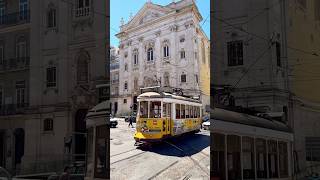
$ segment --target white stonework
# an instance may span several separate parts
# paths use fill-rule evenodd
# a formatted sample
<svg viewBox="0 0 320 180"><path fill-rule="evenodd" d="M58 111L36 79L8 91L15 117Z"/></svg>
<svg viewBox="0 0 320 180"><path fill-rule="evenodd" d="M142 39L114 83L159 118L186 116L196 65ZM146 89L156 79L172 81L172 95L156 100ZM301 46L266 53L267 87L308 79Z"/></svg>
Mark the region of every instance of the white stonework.
<svg viewBox="0 0 320 180"><path fill-rule="evenodd" d="M120 40L119 51L120 64L119 95L119 107L118 114L126 114L131 111L130 107L134 105L134 98L139 95L141 87L148 87L158 85L164 87L183 88L186 95L200 95L200 91L204 89L200 82L209 81L209 41L201 28L199 23L202 18L193 0L184 0L177 2L173 2L165 6L158 5L148 1L133 18L127 23L121 26L121 29L117 36ZM205 106L209 104L209 94L202 93L201 97ZM207 63L203 72L207 72L206 77L200 76L202 59ZM186 82L181 82L181 75L186 74ZM185 55L181 55L181 51L185 51ZM150 51L149 51L152 47L152 56ZM168 47L169 53L167 51L166 46Z"/></svg>

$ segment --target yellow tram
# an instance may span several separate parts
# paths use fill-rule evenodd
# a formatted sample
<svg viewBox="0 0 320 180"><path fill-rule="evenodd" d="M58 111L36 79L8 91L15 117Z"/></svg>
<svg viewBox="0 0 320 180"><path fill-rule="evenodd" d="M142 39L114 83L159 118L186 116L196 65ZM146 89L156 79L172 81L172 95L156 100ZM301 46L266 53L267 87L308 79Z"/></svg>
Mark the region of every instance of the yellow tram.
<svg viewBox="0 0 320 180"><path fill-rule="evenodd" d="M175 136L190 132L199 132L201 128L202 119L201 118L202 114L201 109L202 105L200 101L190 98L185 97L163 92L147 92L142 94L137 97L138 107L137 119L136 126L136 131L134 137L137 143L159 141L166 138Z"/></svg>

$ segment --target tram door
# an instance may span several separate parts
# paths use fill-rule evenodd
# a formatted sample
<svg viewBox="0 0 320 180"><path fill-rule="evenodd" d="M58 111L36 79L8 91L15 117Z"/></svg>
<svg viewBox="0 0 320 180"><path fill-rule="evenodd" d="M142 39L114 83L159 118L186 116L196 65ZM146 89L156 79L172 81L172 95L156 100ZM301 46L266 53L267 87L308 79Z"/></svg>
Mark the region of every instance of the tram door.
<svg viewBox="0 0 320 180"><path fill-rule="evenodd" d="M163 133L166 135L170 134L171 124L171 104L169 103L163 103Z"/></svg>

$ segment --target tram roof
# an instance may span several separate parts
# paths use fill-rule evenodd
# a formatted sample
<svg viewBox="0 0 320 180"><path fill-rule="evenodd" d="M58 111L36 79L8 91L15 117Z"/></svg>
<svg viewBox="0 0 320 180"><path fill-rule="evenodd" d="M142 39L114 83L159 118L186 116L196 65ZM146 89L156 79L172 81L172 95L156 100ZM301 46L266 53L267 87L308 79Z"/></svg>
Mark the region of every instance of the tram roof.
<svg viewBox="0 0 320 180"><path fill-rule="evenodd" d="M274 120L267 119L250 115L242 113L232 111L219 108L215 108L210 115L210 118L214 120L226 121L229 122L242 124L252 126L258 127L271 129L279 131L290 132L292 132L291 128L290 128L285 124L281 122Z"/></svg>
<svg viewBox="0 0 320 180"><path fill-rule="evenodd" d="M187 101L199 103L202 103L198 100L182 96L176 95L170 93L162 92L161 93L155 92L147 92L140 94L138 97L138 99L145 98L166 98L177 99Z"/></svg>
<svg viewBox="0 0 320 180"><path fill-rule="evenodd" d="M87 115L87 119L88 118L96 116L107 116L107 113L109 109L108 108L107 101L104 101L100 103L88 111Z"/></svg>

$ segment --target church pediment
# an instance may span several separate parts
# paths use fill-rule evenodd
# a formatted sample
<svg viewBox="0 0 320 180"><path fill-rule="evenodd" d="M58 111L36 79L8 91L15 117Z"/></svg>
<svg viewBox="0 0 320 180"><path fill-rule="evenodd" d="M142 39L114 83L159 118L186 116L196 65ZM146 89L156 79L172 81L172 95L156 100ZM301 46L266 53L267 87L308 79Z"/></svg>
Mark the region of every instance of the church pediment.
<svg viewBox="0 0 320 180"><path fill-rule="evenodd" d="M154 20L171 12L173 9L166 7L161 6L150 3L146 3L143 7L132 19L132 20L127 23L124 27L125 29L129 29L143 24Z"/></svg>

